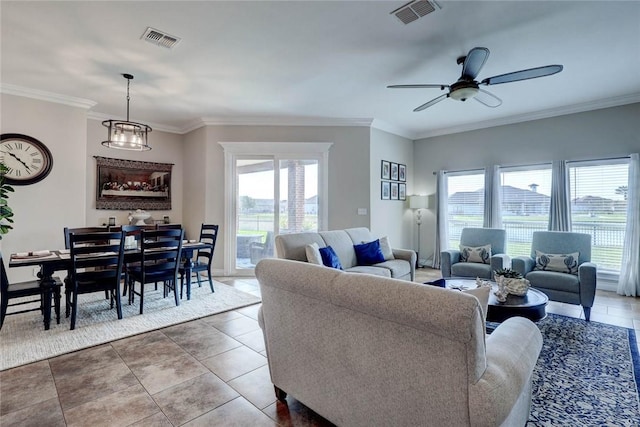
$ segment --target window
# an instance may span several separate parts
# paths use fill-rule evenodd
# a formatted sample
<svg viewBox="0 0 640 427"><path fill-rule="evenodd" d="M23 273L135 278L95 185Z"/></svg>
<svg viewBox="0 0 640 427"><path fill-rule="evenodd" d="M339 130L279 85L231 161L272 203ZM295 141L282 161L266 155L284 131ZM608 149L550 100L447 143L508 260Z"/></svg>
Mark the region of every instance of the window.
<svg viewBox="0 0 640 427"><path fill-rule="evenodd" d="M572 231L592 235L592 262L597 264L599 270L619 272L621 267L622 251L625 235L629 163L629 159L616 159L579 162L572 162L568 164L571 207Z"/></svg>
<svg viewBox="0 0 640 427"><path fill-rule="evenodd" d="M476 171L454 172L447 172L446 176L448 191L448 218L449 248L459 248L461 229L467 227L483 227L484 209L484 170L478 170Z"/></svg>
<svg viewBox="0 0 640 427"><path fill-rule="evenodd" d="M502 203L501 210L503 225L506 231L507 239L507 252L509 256L529 256L533 231L546 231L548 227L552 176L551 165L545 165L510 167L500 168L501 194Z"/></svg>

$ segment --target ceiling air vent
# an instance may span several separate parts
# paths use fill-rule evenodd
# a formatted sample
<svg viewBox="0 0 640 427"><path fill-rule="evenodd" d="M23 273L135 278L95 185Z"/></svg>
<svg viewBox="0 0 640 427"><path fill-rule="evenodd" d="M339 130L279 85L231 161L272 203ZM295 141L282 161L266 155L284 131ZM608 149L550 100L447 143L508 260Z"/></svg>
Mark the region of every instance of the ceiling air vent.
<svg viewBox="0 0 640 427"><path fill-rule="evenodd" d="M393 14L404 24L408 24L435 11L437 9L441 9L440 5L434 1L424 0L414 0L391 12Z"/></svg>
<svg viewBox="0 0 640 427"><path fill-rule="evenodd" d="M149 27L148 27L142 36L141 39L153 44L170 49L180 42L180 38L173 36L159 30Z"/></svg>

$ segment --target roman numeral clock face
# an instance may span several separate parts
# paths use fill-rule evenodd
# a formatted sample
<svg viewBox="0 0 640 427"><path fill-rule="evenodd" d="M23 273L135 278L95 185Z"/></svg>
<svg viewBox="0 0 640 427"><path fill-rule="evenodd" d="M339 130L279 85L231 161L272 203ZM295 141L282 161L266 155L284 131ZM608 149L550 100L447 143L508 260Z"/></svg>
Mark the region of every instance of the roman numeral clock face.
<svg viewBox="0 0 640 427"><path fill-rule="evenodd" d="M0 158L8 169L5 175L5 179L8 184L15 185L29 185L40 181L46 177L50 172L53 164L51 153L45 145L37 139L21 134L2 134L0 138Z"/></svg>

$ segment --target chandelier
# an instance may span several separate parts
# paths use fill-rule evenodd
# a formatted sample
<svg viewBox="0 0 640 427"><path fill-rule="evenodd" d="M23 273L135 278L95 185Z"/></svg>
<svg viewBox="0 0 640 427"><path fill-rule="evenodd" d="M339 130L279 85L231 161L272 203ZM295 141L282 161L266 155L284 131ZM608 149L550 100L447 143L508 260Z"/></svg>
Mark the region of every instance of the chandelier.
<svg viewBox="0 0 640 427"><path fill-rule="evenodd" d="M102 142L103 146L116 149L138 151L147 151L152 149L148 144L148 133L153 130L147 125L129 121L129 104L130 100L129 91L130 80L134 78L132 74L121 74L127 81L127 108L126 121L118 120L106 120L101 123L108 128L108 139Z"/></svg>

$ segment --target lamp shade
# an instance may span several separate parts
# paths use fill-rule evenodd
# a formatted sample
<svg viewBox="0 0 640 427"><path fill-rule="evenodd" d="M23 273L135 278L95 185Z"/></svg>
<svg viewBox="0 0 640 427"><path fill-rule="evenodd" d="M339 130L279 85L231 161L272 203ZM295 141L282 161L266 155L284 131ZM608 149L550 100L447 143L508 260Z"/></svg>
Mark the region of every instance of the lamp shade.
<svg viewBox="0 0 640 427"><path fill-rule="evenodd" d="M423 209L427 208L427 196L417 195L411 195L413 196L409 196L409 204L411 209Z"/></svg>

